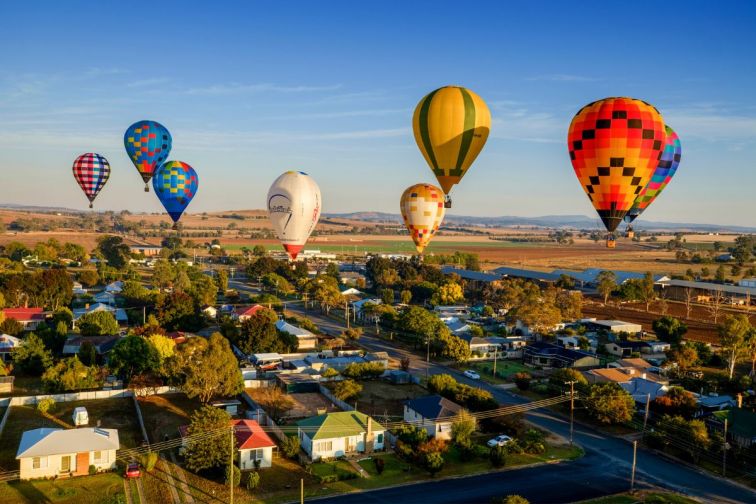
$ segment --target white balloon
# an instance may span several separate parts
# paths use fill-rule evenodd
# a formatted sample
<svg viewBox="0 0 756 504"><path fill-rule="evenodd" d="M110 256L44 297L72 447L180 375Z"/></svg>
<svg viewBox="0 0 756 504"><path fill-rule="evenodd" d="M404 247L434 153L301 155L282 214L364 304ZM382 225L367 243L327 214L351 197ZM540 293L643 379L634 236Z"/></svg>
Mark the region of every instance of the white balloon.
<svg viewBox="0 0 756 504"><path fill-rule="evenodd" d="M317 223L321 212L321 196L319 187L312 178L305 173L294 171L289 171L276 178L269 190L267 200L269 218L277 235L286 251L292 259L296 259L297 255L302 249Z"/></svg>

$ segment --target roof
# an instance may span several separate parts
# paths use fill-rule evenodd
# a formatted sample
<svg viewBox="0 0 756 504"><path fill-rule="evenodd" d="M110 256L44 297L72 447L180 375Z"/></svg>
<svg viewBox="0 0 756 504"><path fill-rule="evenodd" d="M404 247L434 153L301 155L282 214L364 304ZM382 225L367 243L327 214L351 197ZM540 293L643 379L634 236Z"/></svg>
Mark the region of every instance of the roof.
<svg viewBox="0 0 756 504"><path fill-rule="evenodd" d="M626 359L621 359L615 362L622 367L631 367L643 369L647 369L654 366L648 362L644 359L640 358L628 358Z"/></svg>
<svg viewBox="0 0 756 504"><path fill-rule="evenodd" d="M97 353L102 354L109 352L120 339L120 335L105 335L101 336L70 336L65 342L62 352L64 354L71 354L78 353L81 345L85 342L89 342L94 345Z"/></svg>
<svg viewBox="0 0 756 504"><path fill-rule="evenodd" d="M756 413L740 408L734 408L728 411L728 427L731 434L738 437L747 438L751 439L756 438Z"/></svg>
<svg viewBox="0 0 756 504"><path fill-rule="evenodd" d="M259 310L265 308L260 305L254 305L247 307L240 307L235 310L235 314L238 316L251 316L255 314Z"/></svg>
<svg viewBox="0 0 756 504"><path fill-rule="evenodd" d="M16 457L18 459L22 458L81 452L86 451L117 450L119 446L118 429L88 428L67 429L53 428L38 428L23 433Z"/></svg>
<svg viewBox="0 0 756 504"><path fill-rule="evenodd" d="M2 310L6 318L12 318L20 322L42 320L45 318L44 309L40 307L35 307L31 308L6 308Z"/></svg>
<svg viewBox="0 0 756 504"><path fill-rule="evenodd" d="M664 285L669 286L687 288L691 288L709 291L719 291L725 293L756 296L756 287L747 287L714 283L710 282L703 282L680 280L674 279L664 282Z"/></svg>
<svg viewBox="0 0 756 504"><path fill-rule="evenodd" d="M266 434L258 423L253 420L240 419L238 420L233 420L234 430L239 450L264 448L276 446L270 437Z"/></svg>
<svg viewBox="0 0 756 504"><path fill-rule="evenodd" d="M487 273L463 269L455 268L451 266L444 266L440 269L442 273L447 275L451 274L455 274L464 279L483 282L491 282L500 280L501 276L496 274Z"/></svg>
<svg viewBox="0 0 756 504"><path fill-rule="evenodd" d="M513 277L544 281L555 281L559 280L559 275L557 274L539 271L507 267L500 267L488 272L501 276Z"/></svg>
<svg viewBox="0 0 756 504"><path fill-rule="evenodd" d="M420 414L423 418L436 420L436 419L452 417L456 415L463 407L439 395L430 395L409 400L404 403L407 407Z"/></svg>
<svg viewBox="0 0 756 504"><path fill-rule="evenodd" d="M667 388L665 385L646 379L638 377L635 377L628 382L619 384L622 388L632 395L636 402L645 402L650 396L650 400L654 400L658 396L665 395Z"/></svg>
<svg viewBox="0 0 756 504"><path fill-rule="evenodd" d="M285 332L298 337L316 337L312 332L289 323L282 319L279 319L276 323L276 328L281 331Z"/></svg>
<svg viewBox="0 0 756 504"><path fill-rule="evenodd" d="M735 403L734 399L728 395L723 395L719 396L701 396L698 398L698 402L702 407L709 408L720 407L724 405L731 404Z"/></svg>
<svg viewBox="0 0 756 504"><path fill-rule="evenodd" d="M22 342L19 338L6 334L0 334L0 351L4 352L9 351L14 348L18 346Z"/></svg>
<svg viewBox="0 0 756 504"><path fill-rule="evenodd" d="M87 308L79 308L73 310L74 319L76 320L85 314L100 311L106 311L112 313L117 321L121 321L128 320L125 310L121 308L115 308L106 304L100 303L96 303Z"/></svg>
<svg viewBox="0 0 756 504"><path fill-rule="evenodd" d="M297 422L297 426L311 439L315 440L320 439L340 438L342 437L358 435L366 432L369 416L363 413L356 411L347 411L345 412L334 412L308 418ZM386 429L372 418L373 430L382 431Z"/></svg>
<svg viewBox="0 0 756 504"><path fill-rule="evenodd" d="M587 357L596 358L596 355L585 351L570 349L557 345L545 342L534 342L524 348L524 352L527 354L531 354L547 356L553 356L572 361L575 361Z"/></svg>
<svg viewBox="0 0 756 504"><path fill-rule="evenodd" d="M277 353L257 353L252 355L252 357L255 361L266 360L282 360L281 354Z"/></svg>
<svg viewBox="0 0 756 504"><path fill-rule="evenodd" d="M604 326L615 327L629 325L633 325L640 326L641 324L629 322L618 320L596 320L588 323Z"/></svg>

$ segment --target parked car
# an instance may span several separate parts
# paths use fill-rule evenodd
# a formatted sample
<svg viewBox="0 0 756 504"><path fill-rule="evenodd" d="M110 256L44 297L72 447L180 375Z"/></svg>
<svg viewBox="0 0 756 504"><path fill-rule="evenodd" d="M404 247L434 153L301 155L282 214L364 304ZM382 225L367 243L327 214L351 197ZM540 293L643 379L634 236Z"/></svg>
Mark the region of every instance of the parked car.
<svg viewBox="0 0 756 504"><path fill-rule="evenodd" d="M512 437L505 435L499 435L492 439L487 442L487 446L492 448L498 446L504 446L508 443L512 441Z"/></svg>
<svg viewBox="0 0 756 504"><path fill-rule="evenodd" d="M478 380L480 379L480 375L476 372L472 370L467 370L462 374L467 377L474 380Z"/></svg>
<svg viewBox="0 0 756 504"><path fill-rule="evenodd" d="M125 473L125 478L137 478L141 476L141 472L140 469L139 464L135 462L128 463Z"/></svg>

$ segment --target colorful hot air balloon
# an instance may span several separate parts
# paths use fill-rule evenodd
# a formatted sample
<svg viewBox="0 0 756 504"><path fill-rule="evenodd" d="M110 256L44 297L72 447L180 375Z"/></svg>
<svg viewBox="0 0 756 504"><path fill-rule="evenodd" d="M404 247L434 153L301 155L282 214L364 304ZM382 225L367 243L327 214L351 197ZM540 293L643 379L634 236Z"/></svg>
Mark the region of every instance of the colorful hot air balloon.
<svg viewBox="0 0 756 504"><path fill-rule="evenodd" d="M160 166L155 173L153 179L153 187L159 199L174 222L173 230L177 228L176 224L198 190L198 178L194 169L186 163L179 161L168 161Z"/></svg>
<svg viewBox="0 0 756 504"><path fill-rule="evenodd" d="M437 231L443 220L445 212L444 199L444 193L435 185L419 183L407 188L402 195L400 201L400 209L405 224L415 244L417 251L421 254Z"/></svg>
<svg viewBox="0 0 756 504"><path fill-rule="evenodd" d="M111 172L110 165L106 158L96 153L86 153L77 157L73 164L73 173L74 177L90 202L89 208L93 208L93 202L108 180Z"/></svg>
<svg viewBox="0 0 756 504"><path fill-rule="evenodd" d="M491 120L490 112L486 104L477 94L463 87L447 86L433 91L422 99L416 107L413 118L413 127L416 143L436 177L443 191L448 195L454 185L459 183L482 149L489 135ZM452 205L447 196L447 208Z"/></svg>
<svg viewBox="0 0 756 504"><path fill-rule="evenodd" d="M659 113L652 105L637 99L620 97L603 99L586 105L575 116L570 125L568 135L568 149L575 173L587 195L610 233L614 231L632 206L637 196L647 184L658 164L666 138L663 119Z"/></svg>
<svg viewBox="0 0 756 504"><path fill-rule="evenodd" d="M303 172L287 171L275 180L269 190L267 198L268 214L274 229L284 248L292 260L296 259L316 225L319 219L321 211L321 196L319 187L311 177Z"/></svg>
<svg viewBox="0 0 756 504"><path fill-rule="evenodd" d="M145 192L149 192L148 183L155 171L167 158L171 150L172 140L171 136L167 129L159 123L151 120L142 120L131 125L124 134L124 144L127 153L140 174L145 184Z"/></svg>
<svg viewBox="0 0 756 504"><path fill-rule="evenodd" d="M624 218L625 222L630 223L634 220L657 198L664 188L668 185L678 168L681 158L681 143L679 138L672 128L665 126L666 136L666 140L662 154L657 166L649 182L639 194L630 210Z"/></svg>

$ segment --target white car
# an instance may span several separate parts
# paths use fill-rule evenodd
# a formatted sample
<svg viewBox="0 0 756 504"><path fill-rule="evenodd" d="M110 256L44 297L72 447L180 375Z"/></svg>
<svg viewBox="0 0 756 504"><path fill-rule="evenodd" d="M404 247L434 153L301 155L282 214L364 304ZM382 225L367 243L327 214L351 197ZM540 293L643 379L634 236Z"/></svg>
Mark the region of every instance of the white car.
<svg viewBox="0 0 756 504"><path fill-rule="evenodd" d="M512 437L505 435L500 435L492 439L487 442L487 446L492 448L498 446L504 446L508 443L512 441Z"/></svg>
<svg viewBox="0 0 756 504"><path fill-rule="evenodd" d="M478 380L480 379L480 375L476 372L472 370L467 370L462 374L467 377L474 380Z"/></svg>

